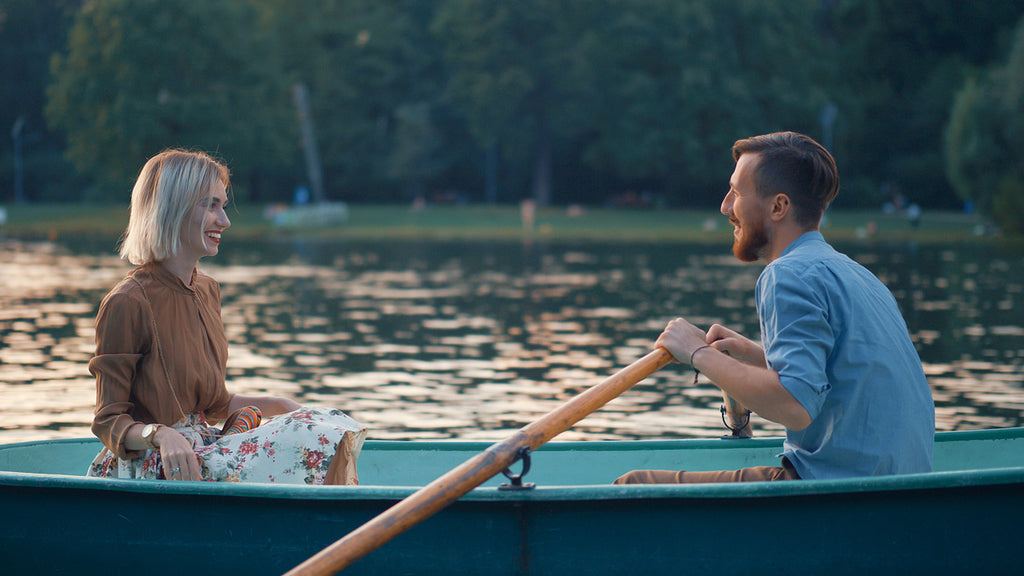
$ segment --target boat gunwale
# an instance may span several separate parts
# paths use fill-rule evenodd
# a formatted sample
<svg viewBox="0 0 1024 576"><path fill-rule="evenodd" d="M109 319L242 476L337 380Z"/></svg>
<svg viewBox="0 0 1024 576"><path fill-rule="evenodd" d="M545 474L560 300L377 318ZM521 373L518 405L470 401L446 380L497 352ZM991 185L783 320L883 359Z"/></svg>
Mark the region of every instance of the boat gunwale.
<svg viewBox="0 0 1024 576"><path fill-rule="evenodd" d="M719 438L686 438L651 440L551 441L537 449L542 451L583 450L607 451L609 445L614 445L614 451L646 450L667 448L678 449L723 450L739 448L752 448L781 446L785 438L778 436L768 437L743 439ZM439 439L434 440L367 440L364 445L371 446L376 450L408 450L410 445L425 447L442 446L447 449L484 451L496 441L484 440ZM1010 427L973 430L943 431L935 434L935 443L957 442L968 440L998 440L1024 437L1024 427ZM99 440L94 437L80 437L29 441L0 444L0 450L54 444L95 444L99 447Z"/></svg>
<svg viewBox="0 0 1024 576"><path fill-rule="evenodd" d="M462 501L495 501L504 502L663 499L701 499L791 497L960 488L1014 484L1024 485L1024 466L930 472L926 473L842 479L688 485L541 485L529 490L508 491L493 487L478 487L462 497ZM174 495L313 500L334 500L389 501L400 500L412 494L423 486L310 486L201 482L156 482L144 480L108 479L69 475L0 471L0 486L33 488L89 490ZM661 449L720 449L781 447L782 437L733 441L680 439L668 440L615 441L615 450L625 451ZM421 450L463 450L469 452L483 451L493 443L479 441L367 441L374 449L383 451L408 450L413 443ZM936 443L970 440L998 440L1024 437L1024 427L970 431L944 432L936 435ZM571 441L550 443L538 449L549 452L607 450L608 442ZM29 448L38 444L99 443L91 437L2 444L0 448Z"/></svg>
<svg viewBox="0 0 1024 576"><path fill-rule="evenodd" d="M637 485L605 485L541 486L526 490L508 491L493 487L478 487L462 497L462 501L496 501L500 502L665 499L703 499L793 497L945 489L1019 484L1024 488L1024 466L1017 467L841 479L709 484ZM200 482L156 482L143 480L107 479L44 474L0 472L0 486L42 489L62 489L203 497L228 497L295 500L378 501L397 501L410 496L422 487L416 486L311 486Z"/></svg>

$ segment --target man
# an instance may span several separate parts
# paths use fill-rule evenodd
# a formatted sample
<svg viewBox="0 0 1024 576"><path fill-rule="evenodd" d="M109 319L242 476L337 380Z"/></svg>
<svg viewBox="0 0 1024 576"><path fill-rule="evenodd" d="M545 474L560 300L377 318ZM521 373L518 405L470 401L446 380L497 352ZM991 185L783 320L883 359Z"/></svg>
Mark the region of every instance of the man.
<svg viewBox="0 0 1024 576"><path fill-rule="evenodd" d="M705 472L640 470L623 475L616 483L711 482L841 478L931 471L934 434L934 404L920 361L893 296L873 274L826 243L819 229L823 214L838 192L839 180L835 162L827 150L809 137L787 131L737 141L732 149L736 165L721 210L734 226L734 255L742 261L767 263L756 284L755 297L763 346L721 325L712 325L707 333L681 318L671 321L655 343L667 349L677 360L690 363L733 400L787 429L781 466L749 468L737 471Z"/></svg>

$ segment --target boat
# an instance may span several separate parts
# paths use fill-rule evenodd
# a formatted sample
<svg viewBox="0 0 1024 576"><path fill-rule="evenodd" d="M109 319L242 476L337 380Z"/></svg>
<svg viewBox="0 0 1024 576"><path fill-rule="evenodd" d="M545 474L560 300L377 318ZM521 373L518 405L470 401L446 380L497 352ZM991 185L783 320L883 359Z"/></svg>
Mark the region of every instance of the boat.
<svg viewBox="0 0 1024 576"><path fill-rule="evenodd" d="M1020 573L1017 551L1024 509L1024 428L937 433L933 473L851 479L738 484L615 486L610 483L627 470L642 468L706 470L777 464L782 438L564 442L549 442L441 510L345 568L345 575L428 575L715 574L909 574ZM360 486L313 486L117 480L84 477L84 471L101 446L96 439L64 439L0 445L0 572L11 574L283 574L485 449L489 443L457 441L366 441L359 460Z"/></svg>

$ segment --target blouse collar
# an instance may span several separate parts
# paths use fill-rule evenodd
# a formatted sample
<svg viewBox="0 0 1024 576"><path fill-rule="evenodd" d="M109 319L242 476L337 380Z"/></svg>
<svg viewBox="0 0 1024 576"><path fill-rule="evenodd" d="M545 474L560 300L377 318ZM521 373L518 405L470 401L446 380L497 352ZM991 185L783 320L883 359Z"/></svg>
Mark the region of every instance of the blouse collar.
<svg viewBox="0 0 1024 576"><path fill-rule="evenodd" d="M190 280L191 285L187 285L176 275L160 263L150 263L139 268L142 269L147 269L155 280L166 287L184 293L195 293L195 289L197 276L197 269L193 268Z"/></svg>

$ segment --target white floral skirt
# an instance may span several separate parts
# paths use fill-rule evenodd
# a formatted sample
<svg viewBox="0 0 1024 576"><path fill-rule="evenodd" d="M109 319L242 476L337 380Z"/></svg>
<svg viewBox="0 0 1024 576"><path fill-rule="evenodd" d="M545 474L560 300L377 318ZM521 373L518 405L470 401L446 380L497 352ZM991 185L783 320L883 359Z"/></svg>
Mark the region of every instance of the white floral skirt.
<svg viewBox="0 0 1024 576"><path fill-rule="evenodd" d="M207 425L204 414L190 414L186 422L180 422L172 427L190 440L200 462L202 478L207 481L250 482L301 484L324 484L332 461L339 447L344 450L354 475L355 463L367 434L366 427L337 409L301 408L292 412L266 420L260 426L244 432L220 436L220 430ZM146 450L140 457L121 460L104 446L90 466L86 476L137 479L165 479L159 451Z"/></svg>

